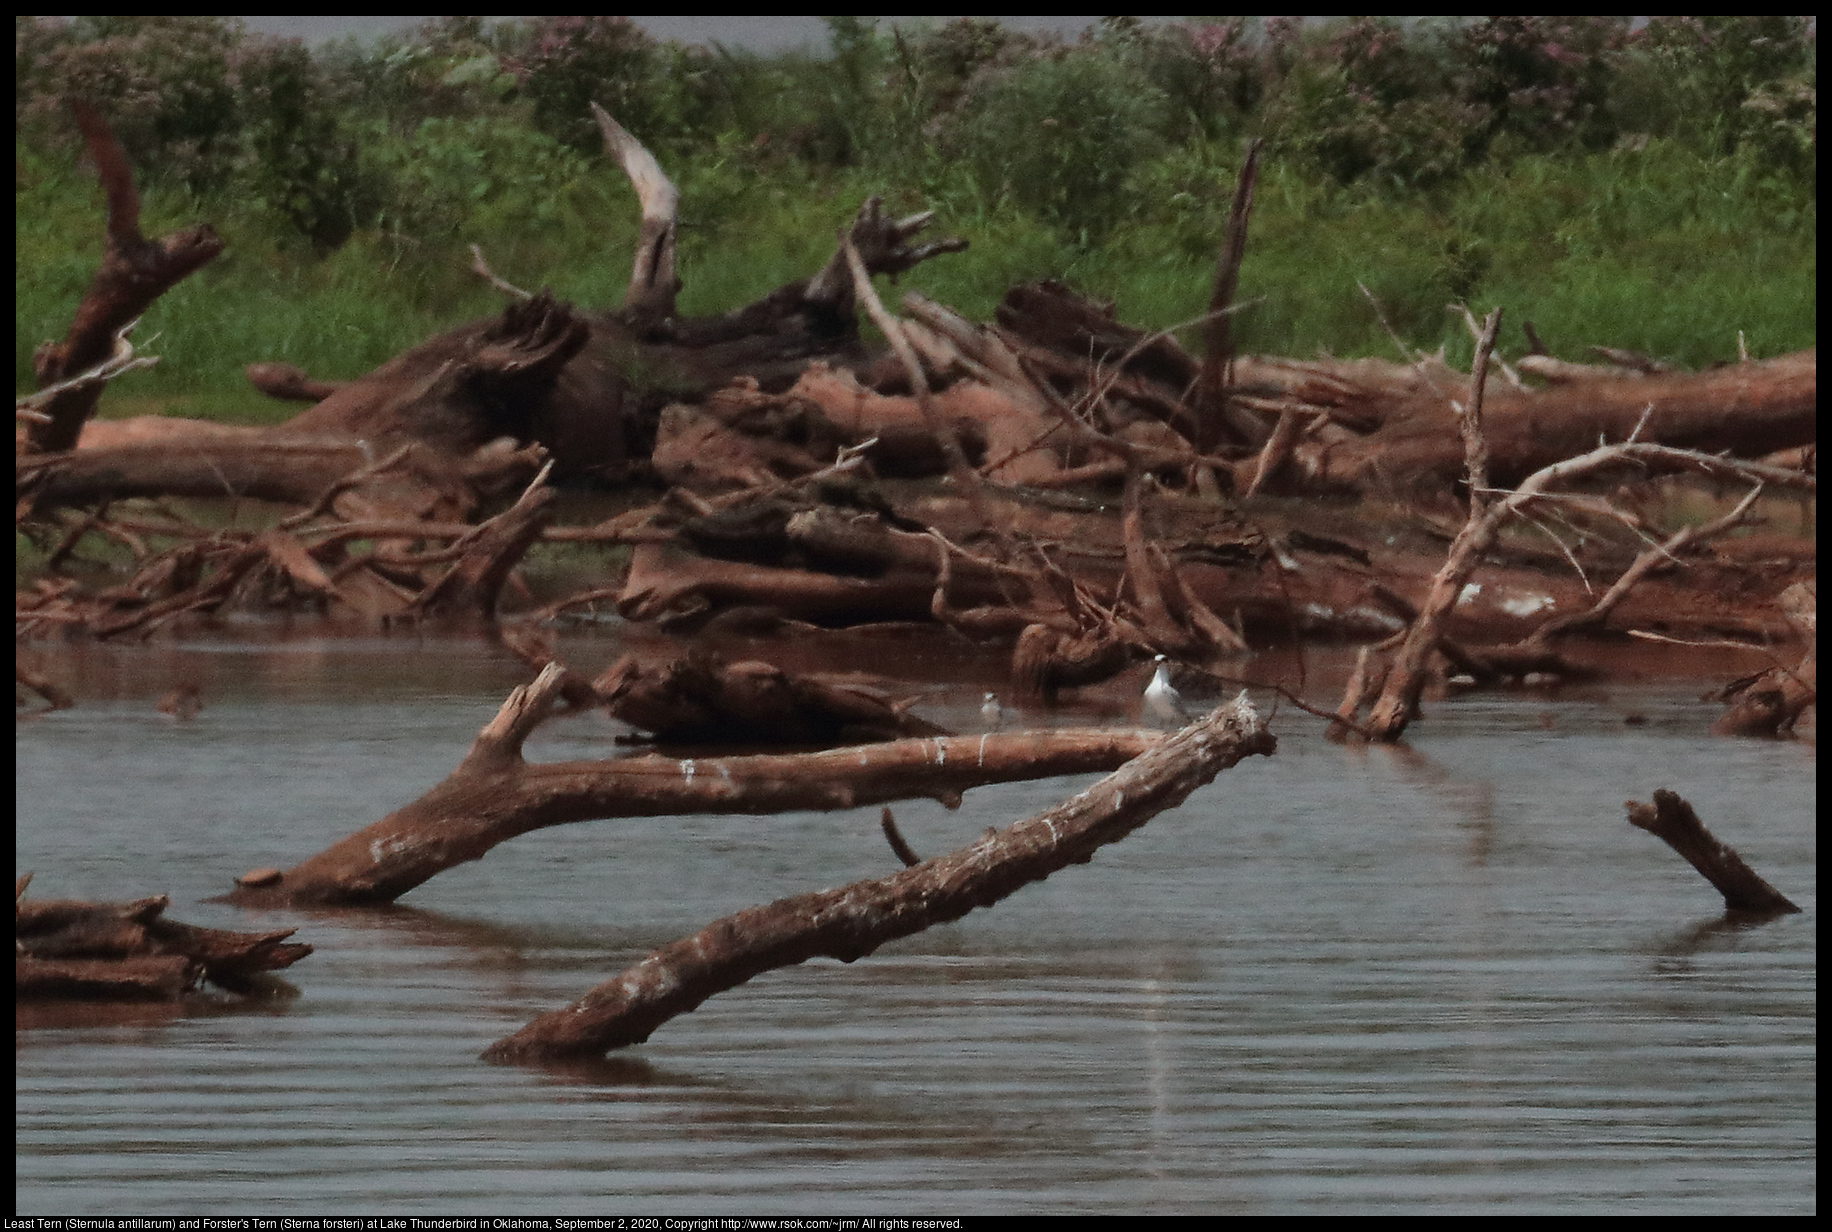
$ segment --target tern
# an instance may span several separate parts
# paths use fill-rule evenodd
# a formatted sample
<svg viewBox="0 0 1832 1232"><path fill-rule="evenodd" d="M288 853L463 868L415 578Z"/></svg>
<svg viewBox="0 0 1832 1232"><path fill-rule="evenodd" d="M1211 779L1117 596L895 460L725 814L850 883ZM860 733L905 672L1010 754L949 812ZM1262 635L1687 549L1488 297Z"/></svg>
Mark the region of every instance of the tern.
<svg viewBox="0 0 1832 1232"><path fill-rule="evenodd" d="M1143 695L1143 713L1147 718L1160 722L1181 722L1185 717L1180 694L1170 683L1169 676L1170 666L1166 656L1160 654L1155 656L1156 670Z"/></svg>
<svg viewBox="0 0 1832 1232"><path fill-rule="evenodd" d="M1004 714L994 692L987 692L984 696L984 702L980 711L982 719L989 730L998 730L1003 726Z"/></svg>

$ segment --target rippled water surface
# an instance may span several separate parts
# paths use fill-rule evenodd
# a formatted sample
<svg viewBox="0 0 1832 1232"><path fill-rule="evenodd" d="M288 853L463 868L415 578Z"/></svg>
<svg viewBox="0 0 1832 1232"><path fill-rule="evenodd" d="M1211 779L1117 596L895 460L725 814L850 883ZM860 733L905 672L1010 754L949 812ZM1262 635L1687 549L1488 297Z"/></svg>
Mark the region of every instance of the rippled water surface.
<svg viewBox="0 0 1832 1232"><path fill-rule="evenodd" d="M40 897L172 895L176 919L245 929L296 926L318 951L289 972L300 996L283 1005L20 1032L16 1072L18 1212L835 1213L1452 1211L1809 1212L1815 1208L1815 760L1812 745L1709 739L1697 684L1649 684L1557 700L1491 695L1435 705L1407 755L1330 746L1314 720L1284 711L1277 755L1246 762L1127 840L999 905L847 965L824 961L766 975L661 1028L648 1044L569 1073L492 1067L475 1060L486 1045L664 943L738 907L895 870L872 808L838 814L605 821L534 833L426 884L387 913L249 913L203 901L252 866L290 864L411 799L443 777L524 670L481 647L377 641L98 649L46 659L83 699L79 708L18 726L16 859ZM1669 786L1805 912L1752 928L1723 926L1715 892L1661 843L1627 825L1621 803ZM913 802L895 810L911 845L933 855L1057 802L1084 778L976 789L957 812ZM594 715L549 724L528 746L534 760L604 755L615 726ZM164 721L151 703L176 678L201 681L207 709L191 724ZM923 712L971 728L981 686L962 683Z"/></svg>

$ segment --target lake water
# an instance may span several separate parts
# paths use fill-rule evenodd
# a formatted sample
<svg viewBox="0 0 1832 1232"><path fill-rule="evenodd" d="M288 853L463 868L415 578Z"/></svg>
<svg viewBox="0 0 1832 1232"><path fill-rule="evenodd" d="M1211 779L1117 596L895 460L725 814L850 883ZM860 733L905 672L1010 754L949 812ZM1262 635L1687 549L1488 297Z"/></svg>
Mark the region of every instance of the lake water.
<svg viewBox="0 0 1832 1232"><path fill-rule="evenodd" d="M18 725L16 860L39 898L172 896L175 919L242 929L294 926L318 951L288 972L300 995L283 1004L20 1031L16 1060L16 1208L19 1213L770 1213L1620 1211L1702 1214L1807 1213L1816 1208L1816 758L1813 744L1710 739L1700 683L1656 680L1557 698L1489 694L1431 705L1407 753L1329 745L1315 720L1285 708L1275 757L1249 760L1127 840L994 907L847 965L823 961L765 975L662 1027L646 1045L564 1072L482 1065L479 1050L662 944L742 906L896 870L873 808L834 814L605 821L536 832L435 879L386 912L252 913L205 902L247 867L291 864L414 797L444 776L525 669L479 642L233 640L29 653L79 696L78 708ZM1626 824L1622 801L1672 788L1805 913L1752 927L1724 927L1718 895L1662 843ZM924 801L895 807L918 852L935 855L1059 801L1088 778L980 788L955 813ZM551 723L528 744L531 760L609 755L615 724L590 715ZM934 689L924 714L972 730L987 664L966 657L956 688ZM206 709L190 724L165 721L151 703L180 679L201 683ZM615 654L601 641L567 651L585 667ZM879 667L906 652L860 651Z"/></svg>

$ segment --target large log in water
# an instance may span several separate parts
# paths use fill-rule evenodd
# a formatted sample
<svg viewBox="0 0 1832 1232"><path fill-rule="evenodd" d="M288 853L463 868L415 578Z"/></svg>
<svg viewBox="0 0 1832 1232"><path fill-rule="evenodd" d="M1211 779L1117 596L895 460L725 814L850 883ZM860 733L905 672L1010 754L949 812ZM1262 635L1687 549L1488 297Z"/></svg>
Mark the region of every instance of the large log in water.
<svg viewBox="0 0 1832 1232"><path fill-rule="evenodd" d="M484 1058L497 1061L546 1060L594 1054L643 1042L661 1024L764 972L825 955L851 963L890 941L960 918L975 908L989 906L1073 863L1088 861L1099 847L1124 837L1249 755L1271 755L1277 744L1244 695L1126 763L1121 769L1061 804L957 851L884 878L776 901L716 921L699 932L662 948L569 1006L542 1016L485 1051Z"/></svg>
<svg viewBox="0 0 1832 1232"><path fill-rule="evenodd" d="M1155 733L1129 730L1062 730L903 740L813 753L680 759L656 755L592 762L529 764L520 755L525 737L543 720L564 686L565 669L551 663L532 684L515 690L451 776L415 801L286 871L274 882L236 887L228 900L254 907L290 903L373 904L390 902L448 868L479 858L504 841L547 826L599 819L686 814L753 814L848 808L924 796L957 805L962 791L979 785L1113 769L1157 742Z"/></svg>

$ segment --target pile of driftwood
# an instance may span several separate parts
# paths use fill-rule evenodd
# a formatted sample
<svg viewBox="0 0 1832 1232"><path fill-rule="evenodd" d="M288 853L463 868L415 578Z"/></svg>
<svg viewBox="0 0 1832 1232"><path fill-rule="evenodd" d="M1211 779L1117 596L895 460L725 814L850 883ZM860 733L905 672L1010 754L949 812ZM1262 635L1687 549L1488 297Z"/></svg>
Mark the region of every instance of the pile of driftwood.
<svg viewBox="0 0 1832 1232"><path fill-rule="evenodd" d="M1673 472L1811 498L1816 399L1814 352L1685 375L1612 351L1621 364L1577 366L1540 354L1489 365L1493 332L1469 375L1409 352L1404 363L1235 357L1229 329L1257 159L1243 173L1198 359L1170 332L1144 334L1059 283L1015 287L986 326L911 294L897 318L878 300L871 279L965 247L961 241L915 242L929 217L894 220L867 201L822 270L720 318L678 317L673 252L675 189L645 149L600 111L600 127L642 200L644 236L621 309L595 313L515 288L476 263L513 301L501 316L450 331L341 386L271 363L249 369L258 388L313 405L279 428L249 429L171 419L93 420L103 381L137 362L125 332L153 298L221 248L208 227L145 240L127 163L105 124L77 106L109 199L108 251L64 341L40 351L41 392L20 409L19 526L44 548L44 569L15 602L21 634L143 635L176 618L231 607L349 614L373 622L518 618L530 630L579 606L608 602L626 619L688 632L716 621L754 627L917 620L1012 645L1012 687L1041 697L1100 680L1153 653L1207 666L1270 640L1393 637L1423 620L1433 626L1409 655L1480 682L1595 670L1557 655L1554 640L1614 628L1770 644L1796 637L1778 596L1814 574L1812 541L1718 550L1709 541L1752 516L1753 500L1705 527L1660 537L1636 509L1634 494ZM519 578L525 553L543 541L627 546L628 568L542 603ZM554 483L616 485L638 499L627 512L593 526L557 525ZM198 513L197 500L217 496L273 510L250 528ZM1472 528L1448 574L1439 569L1459 484ZM80 558L97 543L134 561L103 578ZM1782 721L1812 685L1792 664ZM864 343L861 313L890 341L888 355ZM1463 437L1481 434L1481 481Z"/></svg>

